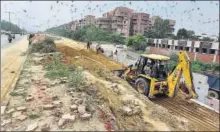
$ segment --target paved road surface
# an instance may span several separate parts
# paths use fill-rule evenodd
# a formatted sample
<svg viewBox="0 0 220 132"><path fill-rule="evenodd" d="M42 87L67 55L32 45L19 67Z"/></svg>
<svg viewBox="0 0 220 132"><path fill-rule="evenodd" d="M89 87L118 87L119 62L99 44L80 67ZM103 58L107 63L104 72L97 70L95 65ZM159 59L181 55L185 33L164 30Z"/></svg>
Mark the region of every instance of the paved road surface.
<svg viewBox="0 0 220 132"><path fill-rule="evenodd" d="M25 36L27 39L27 35L22 35L22 36L18 34L15 35L15 39L12 40L12 43L9 43L8 40L8 36L3 34L1 36L1 48L3 48L13 44L18 41L24 38Z"/></svg>
<svg viewBox="0 0 220 132"><path fill-rule="evenodd" d="M4 100L6 96L9 91L10 88L14 82L16 78L17 77L21 67L25 58L24 54L23 56L22 54L26 51L28 47L28 43L27 39L23 37L23 39L15 42L11 45L1 49L1 101L5 101Z"/></svg>

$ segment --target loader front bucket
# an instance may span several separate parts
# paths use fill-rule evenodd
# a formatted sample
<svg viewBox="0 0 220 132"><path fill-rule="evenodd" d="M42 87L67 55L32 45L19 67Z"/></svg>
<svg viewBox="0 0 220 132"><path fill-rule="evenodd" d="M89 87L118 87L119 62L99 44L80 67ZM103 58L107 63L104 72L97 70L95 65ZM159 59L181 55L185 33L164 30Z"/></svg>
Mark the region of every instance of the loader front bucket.
<svg viewBox="0 0 220 132"><path fill-rule="evenodd" d="M113 70L112 73L117 76L120 77L123 75L124 71L125 70L122 69L118 70Z"/></svg>

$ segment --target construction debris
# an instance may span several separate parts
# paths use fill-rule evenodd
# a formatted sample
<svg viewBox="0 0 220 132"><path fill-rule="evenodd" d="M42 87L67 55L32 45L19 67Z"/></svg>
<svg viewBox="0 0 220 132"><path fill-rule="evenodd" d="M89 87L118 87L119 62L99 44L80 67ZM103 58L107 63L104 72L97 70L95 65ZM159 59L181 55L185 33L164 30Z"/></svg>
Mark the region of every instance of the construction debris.
<svg viewBox="0 0 220 132"><path fill-rule="evenodd" d="M38 125L37 123L35 123L28 125L28 126L26 130L27 131L35 131L33 130L37 129Z"/></svg>

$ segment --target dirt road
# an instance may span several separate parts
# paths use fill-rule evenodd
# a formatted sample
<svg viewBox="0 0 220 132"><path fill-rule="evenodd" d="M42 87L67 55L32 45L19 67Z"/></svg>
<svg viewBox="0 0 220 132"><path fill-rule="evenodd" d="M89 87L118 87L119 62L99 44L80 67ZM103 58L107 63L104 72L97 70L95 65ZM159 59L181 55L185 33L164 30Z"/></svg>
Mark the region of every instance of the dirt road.
<svg viewBox="0 0 220 132"><path fill-rule="evenodd" d="M1 87L1 101L5 101L4 100L12 84L18 75L19 72L25 58L24 52L27 50L28 46L28 42L25 37L24 39L21 40L6 48L2 49L1 50Z"/></svg>

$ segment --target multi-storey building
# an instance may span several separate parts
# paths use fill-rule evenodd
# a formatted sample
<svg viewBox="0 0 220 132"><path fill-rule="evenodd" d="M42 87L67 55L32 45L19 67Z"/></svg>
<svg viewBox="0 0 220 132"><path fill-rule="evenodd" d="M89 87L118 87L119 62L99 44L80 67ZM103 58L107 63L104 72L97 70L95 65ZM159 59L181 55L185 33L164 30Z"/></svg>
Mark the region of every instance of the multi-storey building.
<svg viewBox="0 0 220 132"><path fill-rule="evenodd" d="M109 18L99 17L101 18L97 18L95 21L95 25L99 28L103 29L107 31L111 31L111 27L110 24L111 20Z"/></svg>
<svg viewBox="0 0 220 132"><path fill-rule="evenodd" d="M129 34L134 35L139 34L143 34L149 30L149 26L150 22L149 17L150 15L146 13L133 13L132 15L131 28L130 32L132 32Z"/></svg>
<svg viewBox="0 0 220 132"><path fill-rule="evenodd" d="M129 36L130 27L130 23L132 15L133 11L134 12L133 10L126 7L118 7L116 8L112 11L104 14L103 16L106 16L110 18L111 20L111 25L110 23L112 31L115 31L127 37Z"/></svg>
<svg viewBox="0 0 220 132"><path fill-rule="evenodd" d="M154 23L155 23L156 19L162 19L158 16L152 16L150 19L150 27L153 27Z"/></svg>
<svg viewBox="0 0 220 132"><path fill-rule="evenodd" d="M125 36L126 37L138 34L142 34L142 35L150 29L154 23L157 17L158 18L162 19L160 17L156 16L151 17L151 21L150 19L150 15L146 13L142 13L134 12L135 11L126 7L117 7L112 11L105 13L99 18L95 18L95 16L90 15L84 16L86 17L78 21L74 21L71 26L71 30L76 30L86 25L90 24L94 24L98 27L108 31L117 32ZM171 34L174 30L173 26L175 25L175 21L169 19L171 28L172 29L171 32Z"/></svg>

